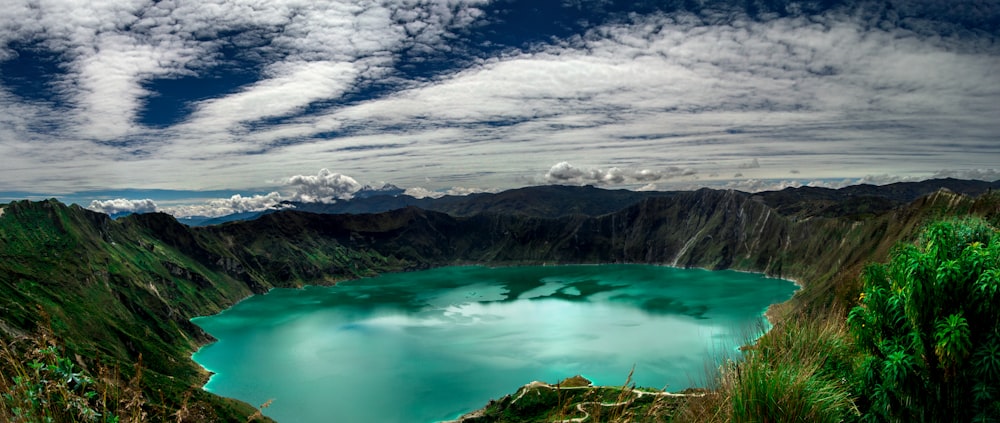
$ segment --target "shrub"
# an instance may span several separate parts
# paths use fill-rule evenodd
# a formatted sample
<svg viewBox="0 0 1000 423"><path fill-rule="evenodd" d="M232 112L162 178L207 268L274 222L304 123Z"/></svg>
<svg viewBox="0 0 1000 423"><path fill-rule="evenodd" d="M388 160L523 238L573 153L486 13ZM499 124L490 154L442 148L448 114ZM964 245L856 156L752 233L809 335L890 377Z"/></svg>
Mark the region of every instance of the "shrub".
<svg viewBox="0 0 1000 423"><path fill-rule="evenodd" d="M915 245L905 245L894 250L888 265L868 265L863 274L864 288L859 300L860 304L849 312L849 326L863 354L858 361L857 379L866 397L859 403L865 421L917 421L932 422L955 421L995 421L1000 419L1000 267L1000 238L997 231L979 219L947 221L933 224L926 229Z"/></svg>
<svg viewBox="0 0 1000 423"><path fill-rule="evenodd" d="M148 415L144 409L147 404L140 387L141 368L137 365L135 377L124 383L117 378L117 374L104 367L98 368L98 376L94 377L79 369L64 353L48 332L44 331L29 337L24 337L10 341L0 340L0 420L11 422L93 422L116 423L145 421Z"/></svg>

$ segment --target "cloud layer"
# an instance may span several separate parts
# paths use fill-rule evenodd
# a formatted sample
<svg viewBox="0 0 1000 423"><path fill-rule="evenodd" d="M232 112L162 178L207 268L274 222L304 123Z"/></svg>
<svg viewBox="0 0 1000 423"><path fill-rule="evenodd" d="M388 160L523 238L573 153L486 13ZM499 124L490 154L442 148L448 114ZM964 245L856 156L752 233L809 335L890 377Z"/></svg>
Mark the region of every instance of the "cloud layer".
<svg viewBox="0 0 1000 423"><path fill-rule="evenodd" d="M696 171L690 168L684 169L676 167L671 167L660 170L640 169L621 169L617 167L606 169L583 169L564 161L552 166L544 176L544 182L554 184L562 184L583 185L587 184L602 185L620 185L647 184L666 179L695 175Z"/></svg>
<svg viewBox="0 0 1000 423"><path fill-rule="evenodd" d="M150 0L88 2L11 0L0 17L0 111L0 190L62 193L102 189L243 190L281 192L284 200L329 201L349 197L361 184L329 168L367 180L385 180L409 187L425 187L429 196L457 187L504 188L539 182L656 188L782 180L862 180L868 174L910 179L954 175L996 179L1000 153L1000 27L1000 5L974 0L947 2L690 2L689 8L619 1L561 3L399 0L322 2L227 0L154 2ZM219 208L240 209L240 204L271 201L241 197Z"/></svg>

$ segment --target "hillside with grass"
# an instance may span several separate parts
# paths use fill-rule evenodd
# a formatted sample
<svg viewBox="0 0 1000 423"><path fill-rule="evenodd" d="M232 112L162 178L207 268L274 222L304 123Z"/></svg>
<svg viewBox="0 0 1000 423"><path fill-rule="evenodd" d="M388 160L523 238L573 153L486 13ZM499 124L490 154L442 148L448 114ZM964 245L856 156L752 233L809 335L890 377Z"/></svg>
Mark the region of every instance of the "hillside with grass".
<svg viewBox="0 0 1000 423"><path fill-rule="evenodd" d="M990 191L974 197L942 189L882 212L837 216L780 210L759 196L733 191L704 190L642 199L612 212L593 216L574 213L548 217L514 214L488 207L469 216L409 208L374 214L334 215L287 211L265 215L255 220L201 228L187 227L165 214L134 215L118 219L54 201L15 202L0 206L0 330L6 351L0 364L8 392L0 412L11 420L25 410L45 411L28 407L13 392L62 391L53 402L108 416L137 416L150 421L244 421L260 412L258 404L248 405L209 394L201 389L208 376L189 356L212 339L189 321L192 317L217 313L249 295L262 293L271 288L323 284L383 273L459 264L504 265L594 263L643 263L754 271L797 280L805 287L793 300L771 311L778 324L773 333L842 330L807 325L828 320L803 316L837 316L856 305L862 287L856 278L868 262L884 262L898 241L912 242L926 224L953 216L980 216L995 227L1000 217L1000 196ZM77 376L91 381L47 387L52 374ZM775 334L761 342L755 351L764 351L768 342L779 342ZM778 348L783 351L803 347L791 345ZM73 419L53 421L87 421L78 415ZM779 204L803 203L784 199Z"/></svg>

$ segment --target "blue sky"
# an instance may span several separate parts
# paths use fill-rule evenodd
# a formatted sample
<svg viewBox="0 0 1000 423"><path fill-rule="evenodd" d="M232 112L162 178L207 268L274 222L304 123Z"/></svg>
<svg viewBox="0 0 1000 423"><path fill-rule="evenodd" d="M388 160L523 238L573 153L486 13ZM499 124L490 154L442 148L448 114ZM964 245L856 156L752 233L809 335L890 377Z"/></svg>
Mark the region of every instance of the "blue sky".
<svg viewBox="0 0 1000 423"><path fill-rule="evenodd" d="M353 1L205 0L5 1L0 17L0 201L53 196L106 211L161 210L180 215L214 215L258 209L283 200L329 201L347 197L366 184L394 183L415 195L457 194L549 183L582 184L634 189L682 189L706 186L759 190L806 184L836 187L855 182L882 183L946 176L1000 180L1000 3L991 0L797 1L774 0L566 1L410 0Z"/></svg>

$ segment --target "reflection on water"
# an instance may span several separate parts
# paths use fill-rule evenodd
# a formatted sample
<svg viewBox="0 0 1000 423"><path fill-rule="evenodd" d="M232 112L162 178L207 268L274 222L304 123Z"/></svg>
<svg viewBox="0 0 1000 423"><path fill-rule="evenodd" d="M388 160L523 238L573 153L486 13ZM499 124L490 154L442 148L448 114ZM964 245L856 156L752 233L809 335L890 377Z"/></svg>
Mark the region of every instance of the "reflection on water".
<svg viewBox="0 0 1000 423"><path fill-rule="evenodd" d="M346 282L334 287L311 287L300 290L276 289L266 295L253 297L216 316L194 319L197 324L220 340L193 355L197 362L215 373L205 388L211 392L257 404L274 399L266 414L283 422L427 422L448 419L476 408L533 380L557 381L581 373L598 384L621 384L634 365L637 385L678 390L694 385L703 377L706 361L729 351L760 326L761 312L770 304L787 300L795 289L791 282L731 271L715 272L640 265L601 265L509 268L453 267Z"/></svg>

